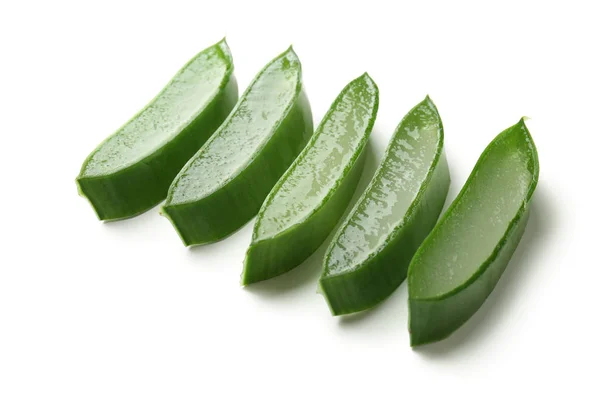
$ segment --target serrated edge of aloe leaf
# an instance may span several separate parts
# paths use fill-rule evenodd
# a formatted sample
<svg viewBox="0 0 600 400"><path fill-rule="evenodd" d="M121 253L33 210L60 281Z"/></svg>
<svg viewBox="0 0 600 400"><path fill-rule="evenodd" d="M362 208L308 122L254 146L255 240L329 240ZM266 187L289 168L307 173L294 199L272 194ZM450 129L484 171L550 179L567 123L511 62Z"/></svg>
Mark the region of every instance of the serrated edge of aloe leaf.
<svg viewBox="0 0 600 400"><path fill-rule="evenodd" d="M349 91L354 83L363 80L369 81L373 86L375 90L373 108L367 126L365 130L366 134L361 138L357 147L358 151L341 173L342 178L337 179L335 183L326 195L306 216L290 226L274 234L255 241L256 234L259 224L255 223L253 230L252 239L251 243L246 253L250 251L250 246L266 241L274 239L285 234L296 227L302 224L320 210L334 194L348 174L358 161L367 143L374 126L379 106L379 90L377 85L373 79L365 72L347 84L337 96L318 126L314 131L320 133L317 135L313 134L310 140L299 155L274 186L263 203L257 215L257 221L261 218L266 208L270 205L275 194L280 188L285 180L295 171L297 165L310 151L315 141L321 136L322 132L318 132L327 118L334 112L334 108L339 104L341 97ZM245 268L247 258L245 258L244 266Z"/></svg>
<svg viewBox="0 0 600 400"><path fill-rule="evenodd" d="M531 181L527 192L517 212L508 225L505 231L492 252L480 265L478 269L463 283L448 291L437 296L420 298L411 296L410 284L408 291L408 298L424 302L431 301L438 301L452 296L468 287L480 277L497 257L502 248L504 247L511 233L524 215L525 214L539 180L539 160L536 146L530 133L525 123L525 117L522 117L516 124L509 127L496 136L486 147L480 156L463 187L450 206L442 216L428 237L435 233L437 227L447 220L454 210L475 177L477 171L482 163L486 160L488 155L499 140L508 132L514 129L521 128L528 146L531 157L527 162L532 161ZM424 250L423 246L427 240L426 238L413 257L413 262ZM413 264L411 260L407 275L407 281L410 282L410 276Z"/></svg>
<svg viewBox="0 0 600 400"><path fill-rule="evenodd" d="M348 215L336 232L327 249L323 264L324 266L322 273L319 279L319 287L322 280L334 279L338 276L352 273L363 267L379 254L399 233L404 226L404 222L413 215L415 206L421 199L427 189L444 151L444 129L442 121L437 108L428 94L424 99L412 108L402 119L395 129L380 163L374 175L369 184ZM384 241L361 262L353 270L334 275L324 276L325 269L331 256L331 251L343 229L355 213L356 210L373 187L374 183L382 173L384 163L387 159L392 146L392 141L396 139L396 135L404 123L407 117L424 103L430 105L436 115L440 125L437 148L431 165L424 180L422 182L419 190L405 213L401 222L397 224ZM329 305L325 290L321 287L321 290Z"/></svg>
<svg viewBox="0 0 600 400"><path fill-rule="evenodd" d="M254 85L262 76L266 72L267 68L284 56L288 54L295 58L298 64L298 76L293 99L287 106L282 113L282 117L273 125L269 138L278 130L285 118L296 104L303 88L303 78L301 61L293 49L291 44L287 49L275 57L266 64L262 68L253 79L239 98L236 104L227 117L220 126L198 151L198 152L189 159L174 179L168 191L165 203L161 208L161 210L170 205L173 193L177 187L181 173L186 170L196 159L199 155L217 136L220 132L229 122L237 111L241 102ZM252 157L235 171L219 186L210 193L204 196L184 202L178 203L174 203L174 205L180 205L194 203L213 194L217 191L223 189L227 184L241 173L248 165L254 161L257 155L266 145L269 139L265 139L259 148L257 148Z"/></svg>

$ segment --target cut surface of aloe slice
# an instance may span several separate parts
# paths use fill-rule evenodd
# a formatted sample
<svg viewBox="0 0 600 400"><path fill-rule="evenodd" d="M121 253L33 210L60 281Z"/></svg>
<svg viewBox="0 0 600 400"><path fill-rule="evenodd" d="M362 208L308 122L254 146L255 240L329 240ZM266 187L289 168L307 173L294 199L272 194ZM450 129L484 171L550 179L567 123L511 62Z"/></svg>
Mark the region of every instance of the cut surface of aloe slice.
<svg viewBox="0 0 600 400"><path fill-rule="evenodd" d="M326 298L332 314L337 315L365 310L374 306L390 295L405 278L410 260L420 244L433 227L441 211L448 191L450 180L448 168L443 149L443 128L439 114L433 102L427 97L407 114L400 123L393 135L383 158L370 184L336 234L326 253L323 272L319 282L320 290Z"/></svg>
<svg viewBox="0 0 600 400"><path fill-rule="evenodd" d="M373 127L378 107L378 91L376 83L365 73L347 85L333 103L306 147L274 187L259 211L250 246L247 251L242 278L243 285L271 278L286 272L299 265L315 251L327 237L344 212L356 188L364 163L363 151Z"/></svg>
<svg viewBox="0 0 600 400"><path fill-rule="evenodd" d="M537 152L531 136L523 120L499 134L484 151L460 193L420 248L411 263L408 275L409 303L409 325L411 345L415 346L440 340L450 335L474 314L492 291L506 267L524 232L532 197L539 177L539 166Z"/></svg>
<svg viewBox="0 0 600 400"><path fill-rule="evenodd" d="M170 219L185 245L205 244L220 240L234 232L241 227L257 213L267 194L303 148L312 134L312 118L308 100L303 89L300 61L291 47L273 60L258 74L242 96L225 122L180 172L171 185L162 213Z"/></svg>

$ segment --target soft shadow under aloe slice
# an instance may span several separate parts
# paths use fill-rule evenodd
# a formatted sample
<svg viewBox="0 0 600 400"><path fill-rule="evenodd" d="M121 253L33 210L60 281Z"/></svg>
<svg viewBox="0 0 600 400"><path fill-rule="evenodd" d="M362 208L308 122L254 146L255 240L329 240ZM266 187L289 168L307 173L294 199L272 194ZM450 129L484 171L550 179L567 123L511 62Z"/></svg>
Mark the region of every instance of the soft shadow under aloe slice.
<svg viewBox="0 0 600 400"><path fill-rule="evenodd" d="M378 105L378 88L368 75L364 74L347 85L334 102L306 147L274 187L259 212L253 233L252 242L247 252L242 277L243 285L271 278L288 271L297 266L307 258L322 244L343 214L355 190L364 165L363 151L375 121Z"/></svg>
<svg viewBox="0 0 600 400"><path fill-rule="evenodd" d="M291 47L272 61L257 75L223 124L192 159L185 166L172 183L162 213L170 219L185 245L207 244L222 239L241 227L256 214L268 193L305 145L312 133L312 118L309 104L303 88L300 61Z"/></svg>
<svg viewBox="0 0 600 400"><path fill-rule="evenodd" d="M360 311L373 307L391 294L405 278L410 260L422 241L434 226L445 201L450 181L447 164L443 150L443 128L437 109L428 96L405 116L394 133L381 163L368 187L350 214L336 234L326 253L323 272L319 284L333 315L339 315Z"/></svg>
<svg viewBox="0 0 600 400"><path fill-rule="evenodd" d="M499 134L484 151L460 193L420 248L411 263L408 275L409 303L409 328L412 346L438 341L450 335L472 316L484 302L499 280L519 242L524 232L532 197L539 177L539 166L536 148L525 123L521 121Z"/></svg>
<svg viewBox="0 0 600 400"><path fill-rule="evenodd" d="M134 216L153 207L165 198L170 184L182 167L217 129L232 109L238 97L237 86L233 73L233 62L227 43L223 40L201 52L188 62L147 106L95 149L86 159L76 180L80 194L88 198L100 220L115 220Z"/></svg>

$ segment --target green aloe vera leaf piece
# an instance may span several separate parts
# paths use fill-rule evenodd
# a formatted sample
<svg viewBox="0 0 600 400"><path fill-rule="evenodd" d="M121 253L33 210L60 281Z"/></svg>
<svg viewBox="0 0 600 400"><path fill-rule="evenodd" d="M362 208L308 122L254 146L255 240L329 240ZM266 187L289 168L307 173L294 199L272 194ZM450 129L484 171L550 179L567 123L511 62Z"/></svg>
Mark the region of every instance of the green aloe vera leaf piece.
<svg viewBox="0 0 600 400"><path fill-rule="evenodd" d="M185 164L217 129L225 119L237 101L238 95L237 85L233 72L233 60L225 39L199 53L185 65L150 103L129 121L97 147L86 159L76 180L79 193L90 201L100 220L115 220L135 216L153 207L163 200L173 179Z"/></svg>
<svg viewBox="0 0 600 400"><path fill-rule="evenodd" d="M364 166L363 150L371 133L378 109L378 87L366 73L347 85L333 103L303 151L274 187L259 211L250 246L247 251L242 278L243 285L272 278L296 267L312 254L322 243L333 229L344 212L355 190Z"/></svg>
<svg viewBox="0 0 600 400"><path fill-rule="evenodd" d="M522 236L526 225L531 201L539 176L539 165L537 153L533 140L523 120L500 133L483 152L460 193L417 252L410 265L408 275L409 303L409 328L412 347L444 339L466 322L479 308L494 288L506 267Z"/></svg>
<svg viewBox="0 0 600 400"><path fill-rule="evenodd" d="M450 183L449 171L443 149L443 125L434 103L427 97L404 117L393 134L384 156L370 184L336 234L326 253L322 275L319 282L320 291L325 297L333 315L347 314L371 308L389 296L406 277L408 266L418 247L434 226L443 207Z"/></svg>
<svg viewBox="0 0 600 400"><path fill-rule="evenodd" d="M240 99L229 116L218 130L185 166L172 183L162 212L172 223L185 245L206 244L220 240L239 229L255 215L271 189L301 151L312 134L312 117L309 103L303 88L300 61L291 47L270 62L255 78Z"/></svg>

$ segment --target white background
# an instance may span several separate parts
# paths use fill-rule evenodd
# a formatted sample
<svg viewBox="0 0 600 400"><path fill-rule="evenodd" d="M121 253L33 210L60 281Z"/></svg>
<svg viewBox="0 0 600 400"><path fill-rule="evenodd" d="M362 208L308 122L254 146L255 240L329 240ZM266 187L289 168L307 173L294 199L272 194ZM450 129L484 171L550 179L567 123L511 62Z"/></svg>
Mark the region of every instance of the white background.
<svg viewBox="0 0 600 400"><path fill-rule="evenodd" d="M599 321L598 198L600 26L594 2L461 2L354 2L169 1L157 6L148 1L53 1L4 1L0 7L0 172L1 176L0 325L0 399L276 399L499 398L598 398ZM77 195L74 179L87 153L148 102L191 56L227 35L241 91L262 66L292 43L303 64L304 77L316 124L345 84L367 70L380 87L380 109L372 139L374 153L369 162L371 173L397 123L411 107L430 94L443 118L452 183L448 201L455 197L483 149L496 135L525 115L540 154L541 174L527 231L497 288L477 314L448 340L412 351L408 344L406 283L375 310L347 318L332 318L322 297L315 293L323 247L305 264L285 276L243 290L239 285L243 256L250 239L251 223L222 243L186 250L168 221L154 209L134 219L113 223L99 223L88 203Z"/></svg>

